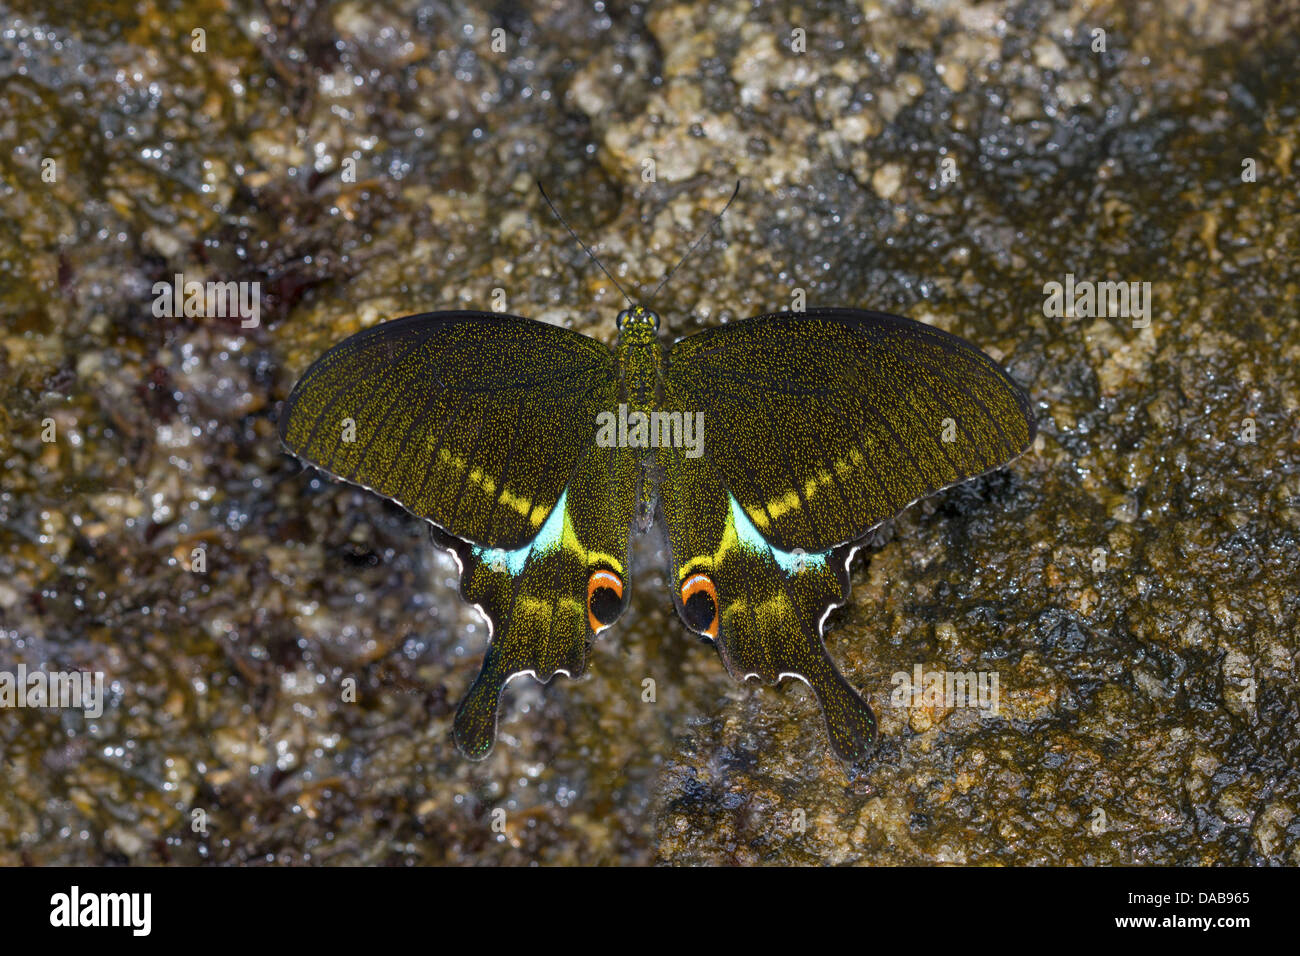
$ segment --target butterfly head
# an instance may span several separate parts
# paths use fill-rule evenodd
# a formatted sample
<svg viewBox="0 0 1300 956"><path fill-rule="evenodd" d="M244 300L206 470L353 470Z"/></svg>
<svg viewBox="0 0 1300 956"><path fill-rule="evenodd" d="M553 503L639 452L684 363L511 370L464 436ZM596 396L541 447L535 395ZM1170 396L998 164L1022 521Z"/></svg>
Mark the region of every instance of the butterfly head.
<svg viewBox="0 0 1300 956"><path fill-rule="evenodd" d="M641 305L637 305L621 311L618 315L616 320L617 328L624 336L650 338L658 331L660 323L659 315Z"/></svg>

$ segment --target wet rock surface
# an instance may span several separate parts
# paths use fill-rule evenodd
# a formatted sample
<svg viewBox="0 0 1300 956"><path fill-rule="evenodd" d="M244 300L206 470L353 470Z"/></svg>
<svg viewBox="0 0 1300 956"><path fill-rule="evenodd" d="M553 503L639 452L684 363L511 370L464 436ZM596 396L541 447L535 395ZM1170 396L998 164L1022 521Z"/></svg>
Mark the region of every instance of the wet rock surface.
<svg viewBox="0 0 1300 956"><path fill-rule="evenodd" d="M0 862L583 863L1300 863L1296 658L1300 634L1300 327L1297 323L1297 16L1289 4L810 4L796 12L746 4L477 6L394 3L196 5L9 3L0 24L0 463L0 668L104 671L105 711L0 709ZM485 647L484 625L455 598L455 567L401 508L303 469L280 451L273 424L278 404L313 357L357 328L410 312L494 304L612 341L620 297L549 215L532 185L538 177L624 285L653 288L741 178L742 196L655 303L671 336L806 299L900 312L968 337L1003 362L1032 395L1041 423L1036 447L1009 468L912 507L855 560L852 602L831 615L827 646L881 718L881 747L869 765L847 771L831 754L807 688L737 686L679 624L663 589L661 541L641 540L632 610L598 641L583 680L509 686L497 750L482 764L464 762L449 741L450 716ZM261 283L256 315L158 317L153 287L174 277ZM1149 317L1046 315L1044 285L1076 281L1150 282ZM998 713L894 693L917 668L997 676Z"/></svg>

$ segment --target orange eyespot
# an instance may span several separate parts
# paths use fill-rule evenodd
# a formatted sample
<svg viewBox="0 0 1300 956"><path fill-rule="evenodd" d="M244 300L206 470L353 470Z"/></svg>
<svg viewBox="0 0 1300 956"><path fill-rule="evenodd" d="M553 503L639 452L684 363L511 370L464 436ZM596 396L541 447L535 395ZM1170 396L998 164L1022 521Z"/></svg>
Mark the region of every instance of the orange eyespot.
<svg viewBox="0 0 1300 956"><path fill-rule="evenodd" d="M684 581L681 587L681 596L684 620L691 629L716 640L718 627L718 599L715 586L711 578L704 574L695 574Z"/></svg>
<svg viewBox="0 0 1300 956"><path fill-rule="evenodd" d="M589 577L587 599L589 623L593 631L597 633L613 624L622 610L623 587L622 579L615 573L604 569L593 571Z"/></svg>

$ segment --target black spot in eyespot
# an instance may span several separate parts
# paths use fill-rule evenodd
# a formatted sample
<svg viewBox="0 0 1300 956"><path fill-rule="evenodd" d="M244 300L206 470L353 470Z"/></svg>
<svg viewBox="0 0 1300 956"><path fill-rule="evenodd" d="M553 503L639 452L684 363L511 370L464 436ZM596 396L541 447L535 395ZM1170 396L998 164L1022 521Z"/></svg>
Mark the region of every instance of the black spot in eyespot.
<svg viewBox="0 0 1300 956"><path fill-rule="evenodd" d="M598 587L592 592L589 603L591 615L602 625L609 625L618 617L621 607L621 600L615 591L608 587Z"/></svg>
<svg viewBox="0 0 1300 956"><path fill-rule="evenodd" d="M706 631L712 626L717 612L715 603L710 594L703 590L692 593L684 605L684 616L687 623L693 630L701 632Z"/></svg>

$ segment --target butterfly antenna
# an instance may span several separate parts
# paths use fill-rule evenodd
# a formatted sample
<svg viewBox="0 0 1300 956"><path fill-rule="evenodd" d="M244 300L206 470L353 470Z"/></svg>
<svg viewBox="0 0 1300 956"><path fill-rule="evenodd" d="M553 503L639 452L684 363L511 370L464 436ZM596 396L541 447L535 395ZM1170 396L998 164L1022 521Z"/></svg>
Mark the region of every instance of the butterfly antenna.
<svg viewBox="0 0 1300 956"><path fill-rule="evenodd" d="M546 193L541 181L537 179L536 184L544 200L551 211L572 237L595 263L602 272L615 286L628 302L629 306L635 306L634 302L618 282L564 219Z"/></svg>
<svg viewBox="0 0 1300 956"><path fill-rule="evenodd" d="M738 180L731 196L724 206L686 252L668 272L656 287L648 300L653 301L657 296L659 292L677 270L691 255L703 240L720 221L727 210L738 195L742 181Z"/></svg>

